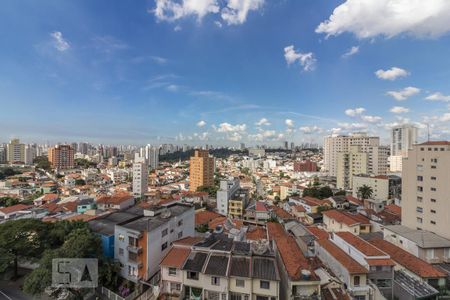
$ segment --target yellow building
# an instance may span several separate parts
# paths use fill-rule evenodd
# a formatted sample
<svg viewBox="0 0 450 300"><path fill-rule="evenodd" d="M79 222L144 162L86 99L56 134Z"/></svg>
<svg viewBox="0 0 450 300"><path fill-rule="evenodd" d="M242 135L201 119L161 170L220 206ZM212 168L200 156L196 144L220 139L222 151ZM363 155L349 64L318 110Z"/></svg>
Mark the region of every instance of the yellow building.
<svg viewBox="0 0 450 300"><path fill-rule="evenodd" d="M350 151L338 153L337 158L337 188L347 190L352 189L353 185L353 175L366 174L368 173L368 153L362 152L361 150L361 146L350 146Z"/></svg>
<svg viewBox="0 0 450 300"><path fill-rule="evenodd" d="M12 139L8 145L7 143L7 160L9 163L20 162L24 163L25 161L25 144L20 143L20 139Z"/></svg>
<svg viewBox="0 0 450 300"><path fill-rule="evenodd" d="M209 156L208 150L196 150L194 154L190 159L190 191L195 192L200 187L204 186L209 187L214 185L214 157Z"/></svg>
<svg viewBox="0 0 450 300"><path fill-rule="evenodd" d="M242 219L244 214L244 212L248 202L248 190L244 189L240 189L235 195L234 197L229 200L229 205L228 214L230 218L235 219Z"/></svg>

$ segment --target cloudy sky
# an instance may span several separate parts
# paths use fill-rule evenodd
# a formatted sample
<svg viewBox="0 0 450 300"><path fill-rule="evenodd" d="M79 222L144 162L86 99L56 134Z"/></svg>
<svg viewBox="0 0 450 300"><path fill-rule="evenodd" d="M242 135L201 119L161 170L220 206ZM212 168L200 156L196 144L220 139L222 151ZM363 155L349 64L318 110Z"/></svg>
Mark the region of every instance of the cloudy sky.
<svg viewBox="0 0 450 300"><path fill-rule="evenodd" d="M279 144L285 140L297 142L321 142L325 134L364 131L380 135L387 141L389 127L409 121L424 129L429 124L433 139L450 139L450 109L450 0L349 0L345 1L315 0L178 0L116 1L97 0L61 1L9 1L3 1L0 14L0 141L6 141L12 137L20 137L26 141L82 141L139 144L161 142L228 144Z"/></svg>

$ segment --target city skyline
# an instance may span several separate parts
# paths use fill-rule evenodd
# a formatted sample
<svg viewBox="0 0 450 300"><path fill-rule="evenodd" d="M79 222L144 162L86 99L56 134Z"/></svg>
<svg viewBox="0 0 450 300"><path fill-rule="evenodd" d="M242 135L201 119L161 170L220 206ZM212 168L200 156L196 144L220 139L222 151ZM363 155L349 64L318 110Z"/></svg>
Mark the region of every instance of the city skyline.
<svg viewBox="0 0 450 300"><path fill-rule="evenodd" d="M380 136L383 144L388 144L389 130L394 124L411 123L419 127L419 141L426 140L428 122L432 139L450 139L450 91L446 85L450 61L445 58L450 46L448 17L450 5L441 1L397 1L395 7L362 0L357 7L354 0L340 1L282 1L278 3L261 0L250 0L238 2L209 0L201 3L193 1L155 0L121 4L102 1L83 1L56 5L47 1L36 3L29 1L24 10L14 1L6 2L0 14L0 31L8 43L0 48L0 89L3 107L0 112L1 141L6 142L15 137L31 142L88 141L92 143L144 145L148 143L207 144L236 146L241 143L277 145L285 141L322 143L324 135L361 131Z"/></svg>

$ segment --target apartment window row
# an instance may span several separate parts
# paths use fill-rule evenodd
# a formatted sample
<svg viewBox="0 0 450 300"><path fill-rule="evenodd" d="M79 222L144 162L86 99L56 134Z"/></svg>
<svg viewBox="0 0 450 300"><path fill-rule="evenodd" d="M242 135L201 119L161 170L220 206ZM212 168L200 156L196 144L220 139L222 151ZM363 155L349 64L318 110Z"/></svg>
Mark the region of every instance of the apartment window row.
<svg viewBox="0 0 450 300"><path fill-rule="evenodd" d="M429 151L445 151L445 148L432 148L430 147L426 149ZM425 149L426 148L422 147L421 146L420 151L425 151Z"/></svg>
<svg viewBox="0 0 450 300"><path fill-rule="evenodd" d="M423 197L421 196L417 196L417 202L422 203L423 201ZM432 203L436 203L437 201L436 199L432 198L430 200Z"/></svg>

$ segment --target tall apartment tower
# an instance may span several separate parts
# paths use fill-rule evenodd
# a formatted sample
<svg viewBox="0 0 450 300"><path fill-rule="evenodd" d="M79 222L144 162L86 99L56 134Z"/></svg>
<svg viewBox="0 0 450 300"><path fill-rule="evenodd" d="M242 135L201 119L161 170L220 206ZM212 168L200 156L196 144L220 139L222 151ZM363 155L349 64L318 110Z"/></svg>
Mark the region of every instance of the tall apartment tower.
<svg viewBox="0 0 450 300"><path fill-rule="evenodd" d="M238 177L226 180L221 180L219 190L217 191L216 200L218 214L219 213L223 215L228 215L229 202L230 200L236 193L240 188L240 181Z"/></svg>
<svg viewBox="0 0 450 300"><path fill-rule="evenodd" d="M378 146L380 142L379 137L368 136L366 133L355 133L349 136L335 135L325 137L324 142L324 168L329 176L337 176L337 163L338 153L346 153L350 151L350 146L361 146L361 151L364 152L371 151L375 151L369 147Z"/></svg>
<svg viewBox="0 0 450 300"><path fill-rule="evenodd" d="M48 149L48 159L53 169L70 169L74 167L74 151L71 145L57 145Z"/></svg>
<svg viewBox="0 0 450 300"><path fill-rule="evenodd" d="M158 167L159 163L159 148L157 147L151 146L149 143L145 148L144 150L145 156L151 169L155 169Z"/></svg>
<svg viewBox="0 0 450 300"><path fill-rule="evenodd" d="M136 197L140 198L144 196L144 194L148 192L148 163L145 157L140 156L139 154L135 154L135 157L133 165L133 195Z"/></svg>
<svg viewBox="0 0 450 300"><path fill-rule="evenodd" d="M391 137L391 153L389 158L390 166L390 171L395 172L402 172L402 159L408 157L408 150L412 149L412 145L417 144L418 128L412 125L406 124L405 125L397 126L392 128Z"/></svg>
<svg viewBox="0 0 450 300"><path fill-rule="evenodd" d="M5 164L7 161L7 149L6 144L0 144L0 164Z"/></svg>
<svg viewBox="0 0 450 300"><path fill-rule="evenodd" d="M450 141L432 141L424 143L413 145L407 156L403 161L402 178L402 224L410 228L427 230L435 233L445 238L450 239L450 183Z"/></svg>
<svg viewBox="0 0 450 300"><path fill-rule="evenodd" d="M190 157L190 191L195 192L199 187L204 186L210 187L214 185L214 174L215 162L214 157L209 156L209 152L206 150L195 150L194 156Z"/></svg>
<svg viewBox="0 0 450 300"><path fill-rule="evenodd" d="M339 152L337 155L337 188L348 190L352 188L353 184L353 175L364 174L368 174L368 157L368 153L361 151L361 146L350 146L350 151L346 152Z"/></svg>
<svg viewBox="0 0 450 300"><path fill-rule="evenodd" d="M16 162L20 162L24 163L25 161L25 144L20 143L19 139L12 139L7 145L7 161L10 163Z"/></svg>

